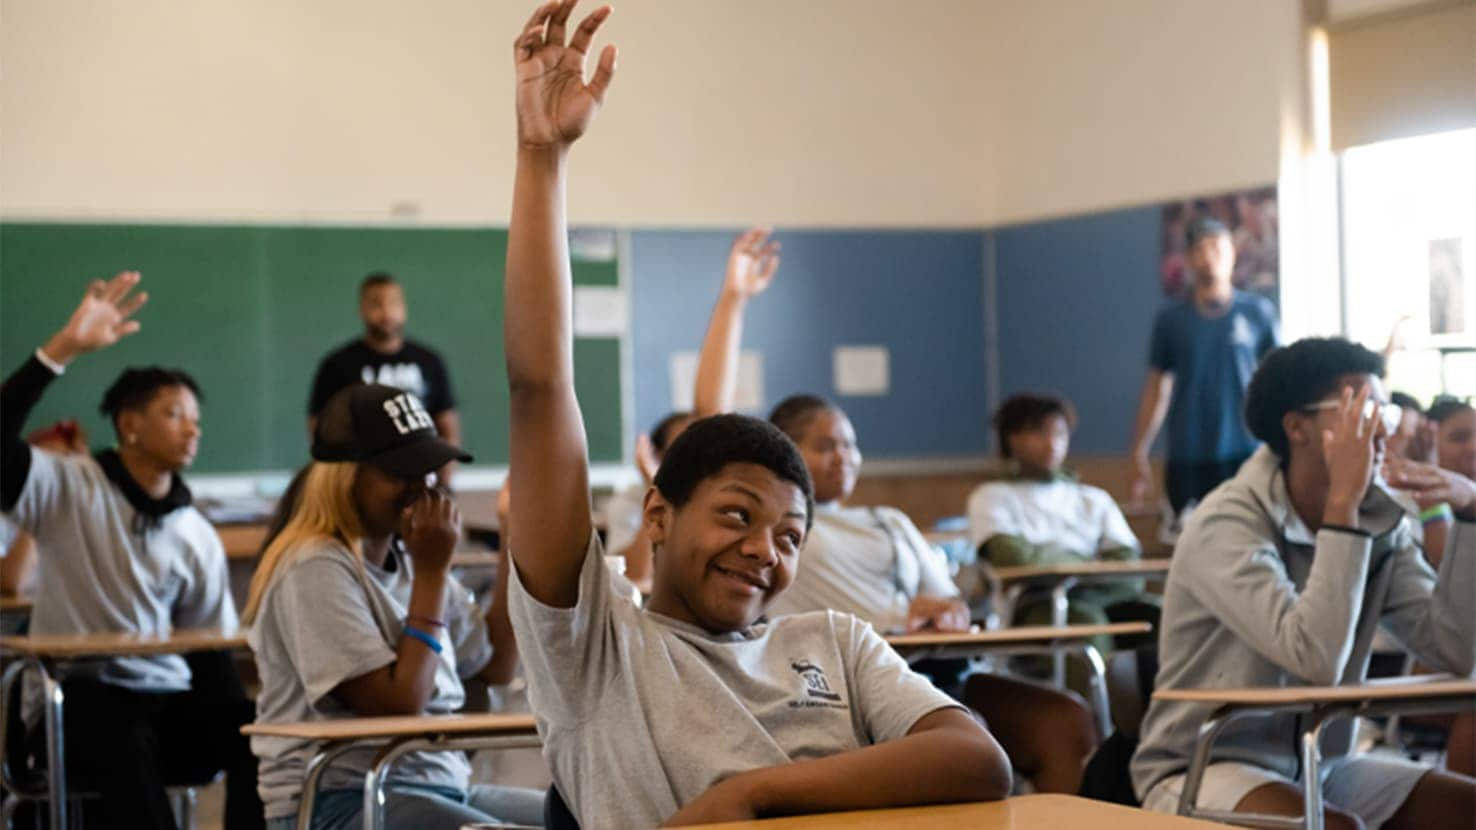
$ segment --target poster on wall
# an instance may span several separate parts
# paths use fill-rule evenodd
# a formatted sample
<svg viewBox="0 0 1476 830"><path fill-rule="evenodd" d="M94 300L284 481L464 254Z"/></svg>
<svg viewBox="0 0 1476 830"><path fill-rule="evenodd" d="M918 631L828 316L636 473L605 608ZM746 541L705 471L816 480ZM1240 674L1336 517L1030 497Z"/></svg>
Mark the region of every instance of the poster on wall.
<svg viewBox="0 0 1476 830"><path fill-rule="evenodd" d="M1275 302L1278 298L1279 262L1278 209L1276 186L1259 188L1175 201L1163 205L1161 225L1161 286L1165 296L1176 297L1184 294L1192 282L1186 250L1185 231L1191 221L1202 216L1214 217L1230 228L1236 251L1236 261L1232 279L1237 288L1265 296Z"/></svg>

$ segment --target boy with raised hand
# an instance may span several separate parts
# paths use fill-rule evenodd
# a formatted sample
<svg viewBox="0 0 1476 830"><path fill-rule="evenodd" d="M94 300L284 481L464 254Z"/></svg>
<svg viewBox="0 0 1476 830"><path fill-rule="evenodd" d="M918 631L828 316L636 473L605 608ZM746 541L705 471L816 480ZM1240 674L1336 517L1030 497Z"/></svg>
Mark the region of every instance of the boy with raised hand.
<svg viewBox="0 0 1476 830"><path fill-rule="evenodd" d="M669 448L646 501L645 521L656 552L652 595L644 610L612 591L590 519L587 450L573 383L570 268L566 244L564 189L568 148L591 124L615 70L615 49L606 46L591 82L582 80L586 53L610 7L596 9L564 41L573 1L541 5L515 42L519 147L507 265L505 338L510 389L512 518L509 551L515 563L509 604L554 780L584 827L630 827L746 819L762 816L1003 797L1009 785L1009 764L986 730L907 667L871 628L844 614L806 614L771 625L755 625L769 601L788 585L812 517L809 477L793 445L767 423L735 415L694 422Z"/></svg>
<svg viewBox="0 0 1476 830"><path fill-rule="evenodd" d="M32 634L166 633L175 628L235 629L238 619L231 599L224 548L214 528L192 504L192 496L180 473L194 461L200 437L198 387L183 371L153 367L126 369L104 394L101 408L115 427L117 449L61 455L27 445L21 438L23 423L46 389L77 357L112 346L140 329L132 315L147 302L136 272L124 272L108 281L94 281L65 326L0 386L0 507L39 543L36 607L31 618ZM83 661L64 667L66 766L78 785L99 792L99 810L84 814L87 827L173 828L173 814L165 789L167 784L207 782L218 770L226 769L225 828L261 827L264 819L256 790L256 765L240 729L255 713L225 652ZM39 699L28 694L25 708L29 723L39 721Z"/></svg>
<svg viewBox="0 0 1476 830"><path fill-rule="evenodd" d="M1431 669L1466 676L1476 667L1476 484L1458 474L1409 461L1389 465L1388 485L1450 503L1457 520L1437 577L1413 542L1406 514L1375 476L1398 409L1385 404L1380 355L1343 339L1307 339L1268 354L1248 386L1245 421L1264 446L1198 508L1177 544L1165 591L1157 688L1192 689L1339 685L1363 682L1375 629L1381 626ZM1354 753L1352 722L1345 719L1324 729L1322 771L1329 827L1466 828L1476 808L1476 780L1390 756ZM1212 810L1299 816L1303 805L1295 712L1234 722L1222 732L1205 773L1198 806ZM1154 701L1149 708L1132 766L1134 786L1146 809L1174 812L1208 704Z"/></svg>

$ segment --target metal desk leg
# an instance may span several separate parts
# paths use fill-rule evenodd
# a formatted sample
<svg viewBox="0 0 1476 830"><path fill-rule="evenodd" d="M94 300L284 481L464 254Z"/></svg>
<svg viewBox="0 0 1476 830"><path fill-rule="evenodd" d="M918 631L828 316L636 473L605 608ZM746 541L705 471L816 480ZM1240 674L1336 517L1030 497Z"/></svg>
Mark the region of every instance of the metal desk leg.
<svg viewBox="0 0 1476 830"><path fill-rule="evenodd" d="M298 830L310 830L313 810L322 775L333 762L356 746L352 741L341 744L327 744L318 750L310 759L305 770L305 783L299 799L299 808L296 826Z"/></svg>
<svg viewBox="0 0 1476 830"><path fill-rule="evenodd" d="M1304 796L1304 810L1303 825L1306 830L1324 830L1325 812L1321 787L1321 764L1320 739L1326 725L1342 716L1355 713L1337 707L1317 708L1306 722L1300 738Z"/></svg>
<svg viewBox="0 0 1476 830"><path fill-rule="evenodd" d="M1091 685L1090 692L1093 706L1096 711L1100 740L1105 740L1112 730L1110 707L1106 685L1106 668L1099 651L1090 643L1083 643L1074 650L1088 666Z"/></svg>
<svg viewBox="0 0 1476 830"><path fill-rule="evenodd" d="M44 719L48 756L48 780L50 824L52 828L67 828L68 792L65 772L63 711L64 697L60 681L52 677L42 662L34 657L26 660L36 669L42 682L44 701Z"/></svg>
<svg viewBox="0 0 1476 830"><path fill-rule="evenodd" d="M1209 760L1210 752L1214 742L1220 733L1237 714L1234 709L1220 708L1209 715L1199 728L1196 746L1187 771L1177 811L1180 816L1193 817L1196 813L1198 795Z"/></svg>
<svg viewBox="0 0 1476 830"><path fill-rule="evenodd" d="M1065 627L1068 622L1068 591L1078 583L1075 577L1067 577L1055 585L1051 591L1052 609L1052 625L1056 627ZM1053 657L1053 682L1057 687L1066 688L1065 653L1057 652Z"/></svg>

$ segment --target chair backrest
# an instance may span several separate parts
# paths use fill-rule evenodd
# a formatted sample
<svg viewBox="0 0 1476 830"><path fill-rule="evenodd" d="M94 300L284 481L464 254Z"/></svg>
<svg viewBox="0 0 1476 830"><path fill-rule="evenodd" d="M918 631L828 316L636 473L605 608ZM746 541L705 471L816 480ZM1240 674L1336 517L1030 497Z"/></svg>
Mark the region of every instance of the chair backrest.
<svg viewBox="0 0 1476 830"><path fill-rule="evenodd" d="M1106 679L1112 722L1117 732L1135 741L1139 738L1139 730L1150 700L1158 667L1156 643L1134 649L1115 652L1108 658Z"/></svg>

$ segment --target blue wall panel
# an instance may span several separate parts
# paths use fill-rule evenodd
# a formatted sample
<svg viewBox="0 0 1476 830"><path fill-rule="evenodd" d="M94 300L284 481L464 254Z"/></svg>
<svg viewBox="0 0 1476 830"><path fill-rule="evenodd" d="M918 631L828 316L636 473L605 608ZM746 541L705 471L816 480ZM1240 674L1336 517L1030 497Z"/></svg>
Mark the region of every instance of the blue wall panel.
<svg viewBox="0 0 1476 830"><path fill-rule="evenodd" d="M743 347L764 353L765 411L790 393L811 392L834 398L850 413L863 450L873 458L976 455L987 451L989 403L985 400L982 271L983 233L975 231L779 231L784 261L773 286L750 304ZM669 365L672 352L698 349L721 282L733 231L634 231L631 254L635 428L646 429L670 409ZM836 397L832 385L832 349L839 345L885 345L890 351L890 395L875 397Z"/></svg>
<svg viewBox="0 0 1476 830"><path fill-rule="evenodd" d="M1073 444L1074 453L1126 455L1144 374L1152 319L1164 301L1159 286L1160 208L1154 205L994 230L1000 361L1000 393L1005 396L1027 390L1052 392L1069 398L1079 410L1080 422Z"/></svg>

